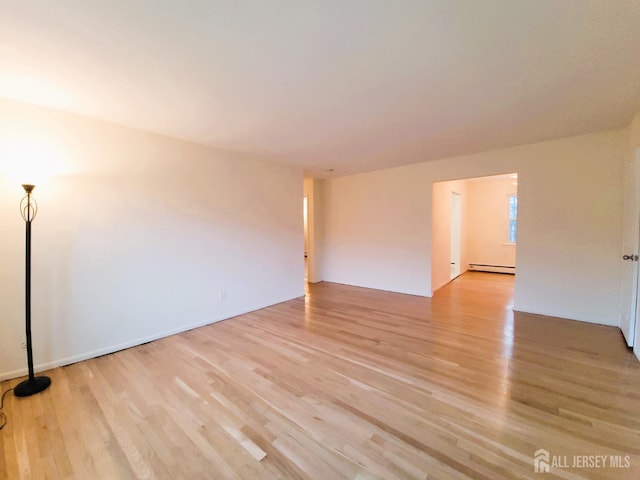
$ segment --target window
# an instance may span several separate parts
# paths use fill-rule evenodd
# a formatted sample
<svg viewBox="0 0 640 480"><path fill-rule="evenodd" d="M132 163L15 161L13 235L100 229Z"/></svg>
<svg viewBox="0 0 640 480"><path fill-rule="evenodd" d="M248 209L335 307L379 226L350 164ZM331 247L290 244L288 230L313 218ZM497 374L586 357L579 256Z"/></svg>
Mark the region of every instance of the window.
<svg viewBox="0 0 640 480"><path fill-rule="evenodd" d="M510 194L508 197L508 243L516 243L517 233L517 213L518 199L516 194Z"/></svg>

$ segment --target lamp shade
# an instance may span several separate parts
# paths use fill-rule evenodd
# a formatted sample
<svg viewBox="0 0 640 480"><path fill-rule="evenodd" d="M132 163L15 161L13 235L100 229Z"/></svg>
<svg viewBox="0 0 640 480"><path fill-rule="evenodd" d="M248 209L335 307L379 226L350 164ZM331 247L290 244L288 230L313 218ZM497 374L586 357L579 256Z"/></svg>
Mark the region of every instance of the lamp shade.
<svg viewBox="0 0 640 480"><path fill-rule="evenodd" d="M55 155L46 148L38 143L24 140L11 139L4 141L0 141L0 172L7 178L9 182L19 187L24 184L39 185L47 182L50 177L54 175L57 165Z"/></svg>

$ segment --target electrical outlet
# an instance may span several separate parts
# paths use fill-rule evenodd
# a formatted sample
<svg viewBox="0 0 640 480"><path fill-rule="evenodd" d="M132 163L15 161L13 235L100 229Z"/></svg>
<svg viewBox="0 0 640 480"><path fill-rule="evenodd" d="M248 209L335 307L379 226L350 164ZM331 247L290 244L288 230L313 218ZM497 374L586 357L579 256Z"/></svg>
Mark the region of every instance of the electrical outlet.
<svg viewBox="0 0 640 480"><path fill-rule="evenodd" d="M20 345L21 345L22 349L26 349L27 345L26 347L26 341L22 341Z"/></svg>
<svg viewBox="0 0 640 480"><path fill-rule="evenodd" d="M220 292L219 290L219 300L221 301L225 301L227 297L227 294L225 290L221 290Z"/></svg>

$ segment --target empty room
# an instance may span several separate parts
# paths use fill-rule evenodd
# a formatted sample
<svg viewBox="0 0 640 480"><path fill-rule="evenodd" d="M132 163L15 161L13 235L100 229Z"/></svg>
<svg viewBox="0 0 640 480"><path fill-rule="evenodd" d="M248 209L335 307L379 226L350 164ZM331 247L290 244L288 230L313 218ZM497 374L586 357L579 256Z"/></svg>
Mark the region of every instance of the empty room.
<svg viewBox="0 0 640 480"><path fill-rule="evenodd" d="M640 281L640 3L636 0L490 0L198 1L0 0L0 479L635 479L640 478Z"/></svg>

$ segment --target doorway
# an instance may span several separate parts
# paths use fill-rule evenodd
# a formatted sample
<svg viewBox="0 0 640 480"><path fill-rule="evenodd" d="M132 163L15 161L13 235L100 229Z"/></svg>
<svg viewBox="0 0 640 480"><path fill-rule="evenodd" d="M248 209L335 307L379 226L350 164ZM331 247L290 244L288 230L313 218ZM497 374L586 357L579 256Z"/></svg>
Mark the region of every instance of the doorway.
<svg viewBox="0 0 640 480"><path fill-rule="evenodd" d="M439 182L433 182L432 197L432 250L431 277L432 293L469 270L511 274L516 274L517 212L518 200L517 191L518 177L516 173L498 175Z"/></svg>
<svg viewBox="0 0 640 480"><path fill-rule="evenodd" d="M315 222L317 206L315 201L317 192L317 180L309 178L303 180L303 188L302 211L304 238L303 250L304 268L304 278L305 288L307 283L315 283L319 281L318 275L317 262L319 248L317 248L316 222Z"/></svg>
<svg viewBox="0 0 640 480"><path fill-rule="evenodd" d="M462 201L461 194L456 192L451 192L451 209L450 216L451 220L450 225L450 279L454 279L461 274L461 240L462 218Z"/></svg>
<svg viewBox="0 0 640 480"><path fill-rule="evenodd" d="M308 281L308 267L309 233L309 228L308 221L309 223L308 206L308 196L304 194L303 201L303 218L304 240L304 253L305 277L305 282Z"/></svg>

